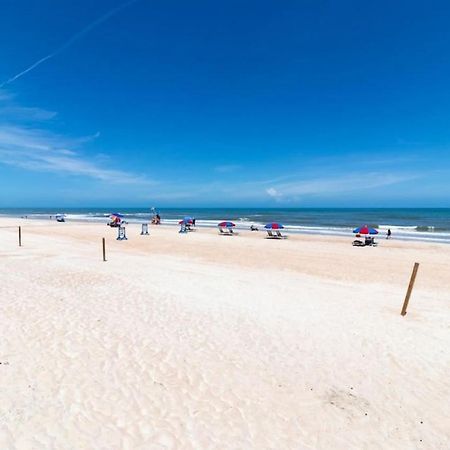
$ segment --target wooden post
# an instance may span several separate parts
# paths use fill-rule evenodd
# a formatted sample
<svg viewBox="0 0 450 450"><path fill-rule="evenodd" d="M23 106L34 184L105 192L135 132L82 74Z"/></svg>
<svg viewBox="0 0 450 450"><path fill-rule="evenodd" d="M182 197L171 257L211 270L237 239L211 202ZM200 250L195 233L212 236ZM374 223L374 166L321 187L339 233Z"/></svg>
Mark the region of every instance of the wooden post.
<svg viewBox="0 0 450 450"><path fill-rule="evenodd" d="M102 238L102 242L103 256L103 260L105 263L106 259L106 255L105 242L105 238Z"/></svg>
<svg viewBox="0 0 450 450"><path fill-rule="evenodd" d="M407 312L408 303L411 296L414 285L418 270L419 266L419 263L415 263L414 266L410 281L405 299L403 305L401 312L401 316L405 316Z"/></svg>
<svg viewBox="0 0 450 450"><path fill-rule="evenodd" d="M18 232L19 246L22 246L22 239L21 230L21 226L18 227Z"/></svg>

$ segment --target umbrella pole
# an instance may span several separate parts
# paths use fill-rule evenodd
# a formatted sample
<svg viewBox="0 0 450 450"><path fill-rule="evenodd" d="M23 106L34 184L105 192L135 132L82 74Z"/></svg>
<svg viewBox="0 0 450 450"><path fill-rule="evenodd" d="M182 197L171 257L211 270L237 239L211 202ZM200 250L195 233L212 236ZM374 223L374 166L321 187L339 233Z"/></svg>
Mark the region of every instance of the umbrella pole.
<svg viewBox="0 0 450 450"><path fill-rule="evenodd" d="M418 270L419 266L419 263L415 263L414 266L410 281L405 299L403 305L401 312L401 315L404 316L406 315L407 311L408 304L411 296L414 285Z"/></svg>
<svg viewBox="0 0 450 450"><path fill-rule="evenodd" d="M21 226L19 226L18 229L18 234L19 246L22 246L22 241Z"/></svg>

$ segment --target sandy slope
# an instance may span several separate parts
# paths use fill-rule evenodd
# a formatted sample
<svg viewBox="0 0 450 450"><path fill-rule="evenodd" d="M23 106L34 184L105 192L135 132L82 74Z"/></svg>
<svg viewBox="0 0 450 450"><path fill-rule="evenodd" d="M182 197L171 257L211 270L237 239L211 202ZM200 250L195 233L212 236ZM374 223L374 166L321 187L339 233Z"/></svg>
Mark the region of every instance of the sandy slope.
<svg viewBox="0 0 450 450"><path fill-rule="evenodd" d="M115 242L115 231L101 225L22 221L24 247L17 247L17 228L0 228L0 449L368 449L449 449L450 441L450 246L384 242L377 248L351 248L350 239L297 236L285 241L266 241L260 233L243 233L236 237L224 237L209 229L179 236L174 228L152 228L150 237L140 237L137 227L128 227L129 241ZM403 318L399 313L412 266L416 260L422 263L408 315ZM107 237L108 262L102 263L100 237ZM0 219L0 227L19 224L18 220Z"/></svg>

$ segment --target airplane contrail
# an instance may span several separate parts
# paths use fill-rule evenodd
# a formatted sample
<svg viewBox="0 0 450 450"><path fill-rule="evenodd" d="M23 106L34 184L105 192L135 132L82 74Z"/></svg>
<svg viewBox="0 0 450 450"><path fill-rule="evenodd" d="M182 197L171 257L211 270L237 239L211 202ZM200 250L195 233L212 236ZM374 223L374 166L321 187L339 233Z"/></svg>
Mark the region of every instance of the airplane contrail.
<svg viewBox="0 0 450 450"><path fill-rule="evenodd" d="M95 20L80 31L75 34L59 47L55 50L32 64L22 71L0 84L0 89L20 78L46 61L56 56L61 53L77 41L87 33L113 16L125 8L140 0L129 0L114 8Z"/></svg>

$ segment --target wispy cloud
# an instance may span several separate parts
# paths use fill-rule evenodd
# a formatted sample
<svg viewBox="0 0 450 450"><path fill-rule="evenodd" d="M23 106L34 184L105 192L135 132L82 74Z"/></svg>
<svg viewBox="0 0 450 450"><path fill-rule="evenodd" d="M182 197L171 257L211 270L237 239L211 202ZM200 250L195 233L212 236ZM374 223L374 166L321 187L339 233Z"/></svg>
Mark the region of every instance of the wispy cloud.
<svg viewBox="0 0 450 450"><path fill-rule="evenodd" d="M180 190L180 185L168 182L164 183L163 191L158 192L152 191L152 199L165 202L172 201L190 202L192 204L200 204L211 200L211 192L215 194L217 200L231 204L264 204L268 201L274 201L280 204L299 204L320 201L333 201L337 197L342 198L346 197L350 198L355 195L359 198L364 196L371 197L376 196L379 189L390 186L395 186L418 179L426 174L419 174L412 171L401 173L376 171L366 172L350 172L330 177L306 171L296 174L281 174L268 180L261 179L244 182L229 183L221 178L208 182L189 182L189 190Z"/></svg>
<svg viewBox="0 0 450 450"><path fill-rule="evenodd" d="M0 107L0 116L3 124L0 124L0 163L21 168L26 170L51 172L61 174L87 177L111 184L132 184L144 185L155 184L155 182L143 176L126 171L109 168L106 163L84 155L81 150L83 144L97 138L99 133L89 136L73 138L63 136L44 128L48 121L53 118L55 114L39 108L30 108L11 103L7 100L12 98L4 95Z"/></svg>
<svg viewBox="0 0 450 450"><path fill-rule="evenodd" d="M77 140L71 140L43 130L6 126L0 126L0 163L35 171L45 171L63 174L88 177L114 184L154 184L144 177L120 170L111 169L102 167L79 154L76 150L69 148L77 144Z"/></svg>
<svg viewBox="0 0 450 450"><path fill-rule="evenodd" d="M416 173L397 173L375 172L367 172L363 173L354 173L344 174L338 177L321 177L305 179L300 179L289 182L283 182L266 188L265 191L268 196L278 200L282 200L299 199L306 196L332 196L336 194L369 191L378 188L389 186L416 179L421 176Z"/></svg>
<svg viewBox="0 0 450 450"><path fill-rule="evenodd" d="M50 59L60 54L88 33L101 24L127 7L138 1L139 0L129 0L110 10L92 22L84 28L72 36L59 47L50 53L36 61L4 82L0 84L0 89L20 78Z"/></svg>
<svg viewBox="0 0 450 450"><path fill-rule="evenodd" d="M18 120L25 121L46 121L54 118L57 114L56 112L34 107L24 107L16 105L11 105L9 106L0 106L0 120L9 122Z"/></svg>

